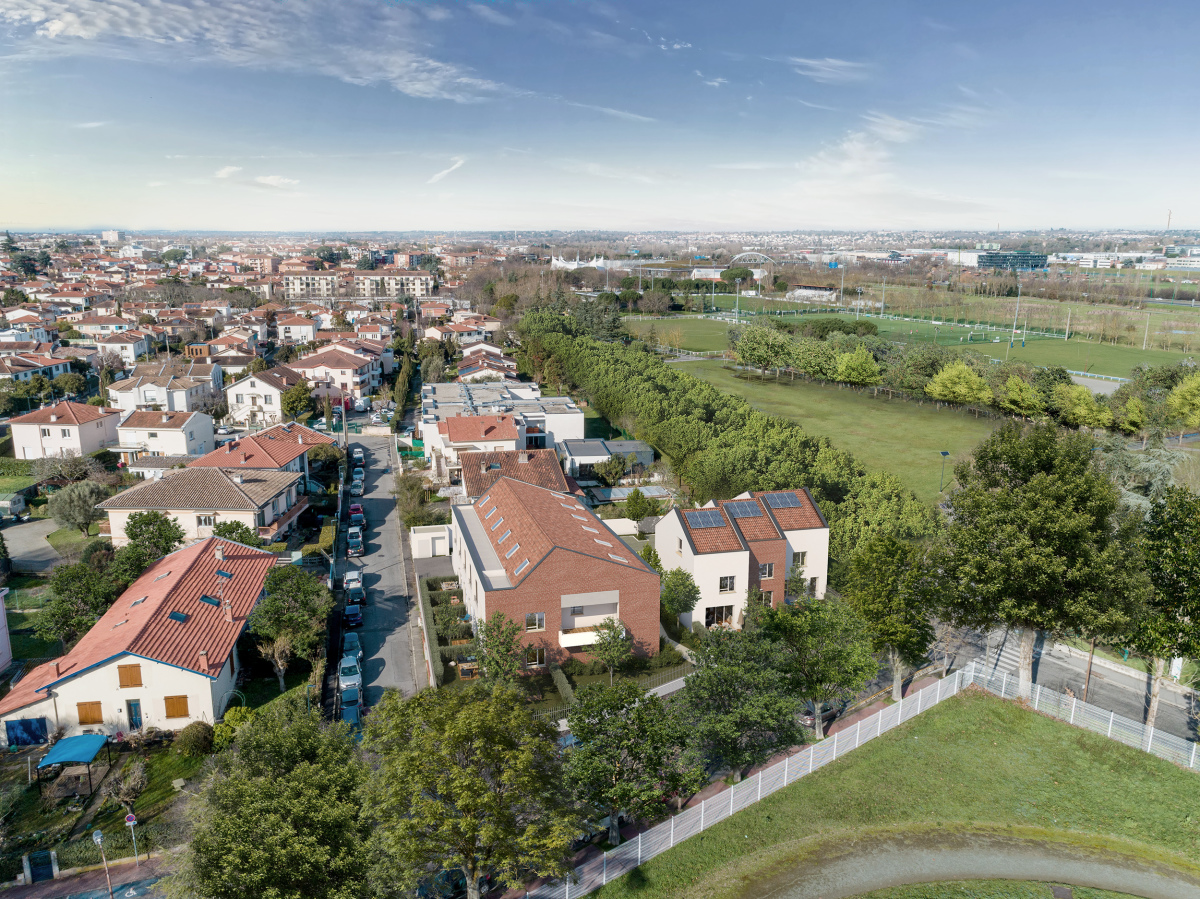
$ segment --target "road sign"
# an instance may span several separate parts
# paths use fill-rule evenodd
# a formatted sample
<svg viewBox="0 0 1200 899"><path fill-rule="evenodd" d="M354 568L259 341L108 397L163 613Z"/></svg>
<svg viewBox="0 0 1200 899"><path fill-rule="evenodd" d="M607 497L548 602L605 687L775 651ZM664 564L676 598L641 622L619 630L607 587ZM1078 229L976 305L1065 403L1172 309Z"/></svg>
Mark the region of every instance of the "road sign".
<svg viewBox="0 0 1200 899"><path fill-rule="evenodd" d="M137 822L135 815L129 813L124 819L127 826L133 827Z"/></svg>

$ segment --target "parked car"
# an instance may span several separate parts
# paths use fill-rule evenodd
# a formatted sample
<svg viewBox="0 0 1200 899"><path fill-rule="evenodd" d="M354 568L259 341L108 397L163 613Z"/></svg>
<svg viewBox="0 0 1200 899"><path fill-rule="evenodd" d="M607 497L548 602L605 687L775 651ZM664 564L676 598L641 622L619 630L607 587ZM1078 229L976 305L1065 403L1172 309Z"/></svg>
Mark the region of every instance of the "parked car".
<svg viewBox="0 0 1200 899"><path fill-rule="evenodd" d="M313 424L313 429L319 431L323 431L328 430L328 424L326 418L322 417Z"/></svg>
<svg viewBox="0 0 1200 899"><path fill-rule="evenodd" d="M363 555L365 549L363 541L363 535L361 527L351 527L347 533L347 553L349 557L355 557Z"/></svg>
<svg viewBox="0 0 1200 899"><path fill-rule="evenodd" d="M356 686L340 690L338 698L338 702L339 708L344 710L349 707L362 708L363 702L360 689Z"/></svg>
<svg viewBox="0 0 1200 899"><path fill-rule="evenodd" d="M356 733L356 737L361 736L359 732L361 728L362 718L362 707L357 705L342 708L340 714L340 719L351 727L352 732Z"/></svg>
<svg viewBox="0 0 1200 899"><path fill-rule="evenodd" d="M354 657L359 661L360 665L363 657L363 652L359 635L355 632L345 632L342 637L342 657Z"/></svg>
<svg viewBox="0 0 1200 899"><path fill-rule="evenodd" d="M362 528L366 528L366 522L365 515L361 510L357 512L354 511L352 505L350 515L350 525Z"/></svg>
<svg viewBox="0 0 1200 899"><path fill-rule="evenodd" d="M365 589L361 586L350 587L346 592L346 602L353 603L366 606L367 602L367 594Z"/></svg>
<svg viewBox="0 0 1200 899"><path fill-rule="evenodd" d="M218 435L227 435L233 433L233 431L230 427L225 425L220 425L217 429L215 433Z"/></svg>
<svg viewBox="0 0 1200 899"><path fill-rule="evenodd" d="M355 657L343 657L340 661L338 667L338 689L343 692L349 688L357 688L362 686L361 670Z"/></svg>
<svg viewBox="0 0 1200 899"><path fill-rule="evenodd" d="M363 449L360 447L355 447L352 453L352 461L357 466L363 466L365 463L365 455Z"/></svg>
<svg viewBox="0 0 1200 899"><path fill-rule="evenodd" d="M371 423L378 425L383 423L383 417L378 413L374 413L371 417Z"/></svg>
<svg viewBox="0 0 1200 899"><path fill-rule="evenodd" d="M363 507L360 503L352 503L349 507L349 512L351 516L358 514L359 515L365 515L365 511Z"/></svg>
<svg viewBox="0 0 1200 899"><path fill-rule="evenodd" d="M845 699L835 702L822 704L823 709L821 716L822 722L827 723L833 720L845 710L850 703L850 699ZM810 701L806 706L801 718L802 723L807 727L813 727L814 718L813 713L813 705Z"/></svg>
<svg viewBox="0 0 1200 899"><path fill-rule="evenodd" d="M362 606L358 604L347 604L343 611L343 625L346 627L357 627L363 625Z"/></svg>
<svg viewBox="0 0 1200 899"><path fill-rule="evenodd" d="M361 481L365 479L365 471L363 467L359 466L354 469L352 473L352 480Z"/></svg>
<svg viewBox="0 0 1200 899"><path fill-rule="evenodd" d="M363 583L362 571L358 569L354 569L346 572L344 576L343 585L344 589L349 589L355 586L361 587Z"/></svg>
<svg viewBox="0 0 1200 899"><path fill-rule="evenodd" d="M361 497L364 493L364 482L361 480L356 480L351 483L350 492L351 496L357 496Z"/></svg>
<svg viewBox="0 0 1200 899"><path fill-rule="evenodd" d="M611 820L611 816L606 814L594 820L585 820L584 831L575 840L571 847L577 851L590 843L598 836L603 837L607 834ZM618 813L618 828L625 827L629 819L626 812L622 811Z"/></svg>
<svg viewBox="0 0 1200 899"><path fill-rule="evenodd" d="M367 404L365 400L360 398L355 401L354 408L356 412L364 412L367 408Z"/></svg>

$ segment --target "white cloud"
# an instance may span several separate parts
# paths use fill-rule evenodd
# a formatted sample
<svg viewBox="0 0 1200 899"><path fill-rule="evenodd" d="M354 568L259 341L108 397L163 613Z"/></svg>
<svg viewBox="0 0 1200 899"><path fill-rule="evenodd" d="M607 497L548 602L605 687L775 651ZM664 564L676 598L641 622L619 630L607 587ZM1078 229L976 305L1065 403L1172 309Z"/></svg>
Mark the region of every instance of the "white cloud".
<svg viewBox="0 0 1200 899"><path fill-rule="evenodd" d="M291 179L277 175L265 175L263 176L258 176L254 179L257 183L271 187L278 188L288 188L299 183L299 180Z"/></svg>
<svg viewBox="0 0 1200 899"><path fill-rule="evenodd" d="M238 166L228 165L217 170L214 174L216 178L221 179L229 178L229 177L238 172L242 171L242 167Z"/></svg>
<svg viewBox="0 0 1200 899"><path fill-rule="evenodd" d="M560 167L569 173L622 182L626 183L651 184L657 183L658 179L645 171L624 169L609 165L593 162L571 161L560 162Z"/></svg>
<svg viewBox="0 0 1200 899"><path fill-rule="evenodd" d="M489 6L480 3L470 4L471 10L478 16L489 23L504 26L510 26L514 24L515 20L508 16Z"/></svg>
<svg viewBox="0 0 1200 899"><path fill-rule="evenodd" d="M649 123L656 121L653 118L613 108L581 103L572 101L565 101L567 106L591 110L623 120Z"/></svg>
<svg viewBox="0 0 1200 899"><path fill-rule="evenodd" d="M895 143L904 143L913 140L921 134L922 126L911 121L900 119L884 113L872 111L861 116L868 122L868 129L874 134L884 140Z"/></svg>
<svg viewBox="0 0 1200 899"><path fill-rule="evenodd" d="M92 129L102 127L109 123L105 121L94 121L92 122L80 123L75 125L74 128L85 129Z"/></svg>
<svg viewBox="0 0 1200 899"><path fill-rule="evenodd" d="M866 64L833 58L816 59L810 58L792 57L788 60L797 73L819 82L828 83L842 83L866 80L869 68Z"/></svg>
<svg viewBox="0 0 1200 899"><path fill-rule="evenodd" d="M427 183L432 184L440 182L444 178L464 165L466 160L462 157L454 157L451 165L447 168L436 173L430 177Z"/></svg>
<svg viewBox="0 0 1200 899"><path fill-rule="evenodd" d="M152 181L147 183L147 187L154 188L158 188L162 187L167 186L168 182L160 181Z"/></svg>
<svg viewBox="0 0 1200 899"><path fill-rule="evenodd" d="M28 36L29 52L45 54L90 54L155 60L167 63L187 61L332 77L354 84L387 84L408 96L469 102L511 92L505 86L427 56L427 44L419 33L428 16L407 5L389 4L373 0L341 0L335 12L324 4L270 0L161 0L150 4L138 0L0 0L0 22L34 32Z"/></svg>

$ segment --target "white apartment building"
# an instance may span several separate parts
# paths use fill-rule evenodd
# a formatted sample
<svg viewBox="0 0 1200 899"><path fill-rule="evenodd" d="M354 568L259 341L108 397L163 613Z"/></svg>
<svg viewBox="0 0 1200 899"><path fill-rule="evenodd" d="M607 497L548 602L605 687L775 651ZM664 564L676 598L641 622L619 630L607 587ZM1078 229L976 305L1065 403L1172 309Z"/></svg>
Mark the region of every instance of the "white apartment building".
<svg viewBox="0 0 1200 899"><path fill-rule="evenodd" d="M117 428L121 414L115 410L72 402L65 400L10 420L15 458L32 459L61 456L69 451L83 456L118 443Z"/></svg>
<svg viewBox="0 0 1200 899"><path fill-rule="evenodd" d="M117 427L119 445L113 451L122 451L134 458L144 455L153 456L193 456L205 454L215 448L213 420L210 415L200 412L147 411L130 412Z"/></svg>
<svg viewBox="0 0 1200 899"><path fill-rule="evenodd" d="M304 380L304 376L288 367L278 366L267 370L251 374L231 383L225 390L230 419L239 424L268 423L282 421L282 394Z"/></svg>

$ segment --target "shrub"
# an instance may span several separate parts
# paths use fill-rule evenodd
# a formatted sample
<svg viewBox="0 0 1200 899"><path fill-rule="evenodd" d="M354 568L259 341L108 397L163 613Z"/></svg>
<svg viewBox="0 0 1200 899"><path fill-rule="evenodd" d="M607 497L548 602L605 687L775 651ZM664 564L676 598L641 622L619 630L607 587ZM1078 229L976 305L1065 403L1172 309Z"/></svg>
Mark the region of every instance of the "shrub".
<svg viewBox="0 0 1200 899"><path fill-rule="evenodd" d="M233 742L239 728L253 717L254 710L241 706L235 706L226 710L222 721L217 723L213 730L213 748L218 752L227 749Z"/></svg>
<svg viewBox="0 0 1200 899"><path fill-rule="evenodd" d="M28 477L32 476L32 461L26 460L20 460L12 458L0 457L0 476L11 477Z"/></svg>
<svg viewBox="0 0 1200 899"><path fill-rule="evenodd" d="M672 646L668 644L663 646L659 653L649 659L649 669L654 670L668 668L683 664L686 660L682 654Z"/></svg>
<svg viewBox="0 0 1200 899"><path fill-rule="evenodd" d="M333 554L336 537L336 524L331 523L321 528L318 547L329 556Z"/></svg>
<svg viewBox="0 0 1200 899"><path fill-rule="evenodd" d="M571 685L561 667L553 663L550 667L550 674L554 684L565 704L573 705L575 701L575 694Z"/></svg>
<svg viewBox="0 0 1200 899"><path fill-rule="evenodd" d="M278 543L274 543L261 547L263 549L269 552L278 554L287 551L288 545L286 542L280 542Z"/></svg>
<svg viewBox="0 0 1200 899"><path fill-rule="evenodd" d="M186 757L196 758L211 754L214 748L214 728L206 722L196 721L188 725L180 732L175 741L175 745L180 753Z"/></svg>
<svg viewBox="0 0 1200 899"><path fill-rule="evenodd" d="M433 629L436 625L425 582L421 580L418 584L419 599L422 605L422 613L426 628L426 640L429 645L436 645L436 630L432 641L428 632L429 627ZM431 665L435 682L440 685L444 683L445 673L445 668L442 658L441 653L436 650L432 652Z"/></svg>

